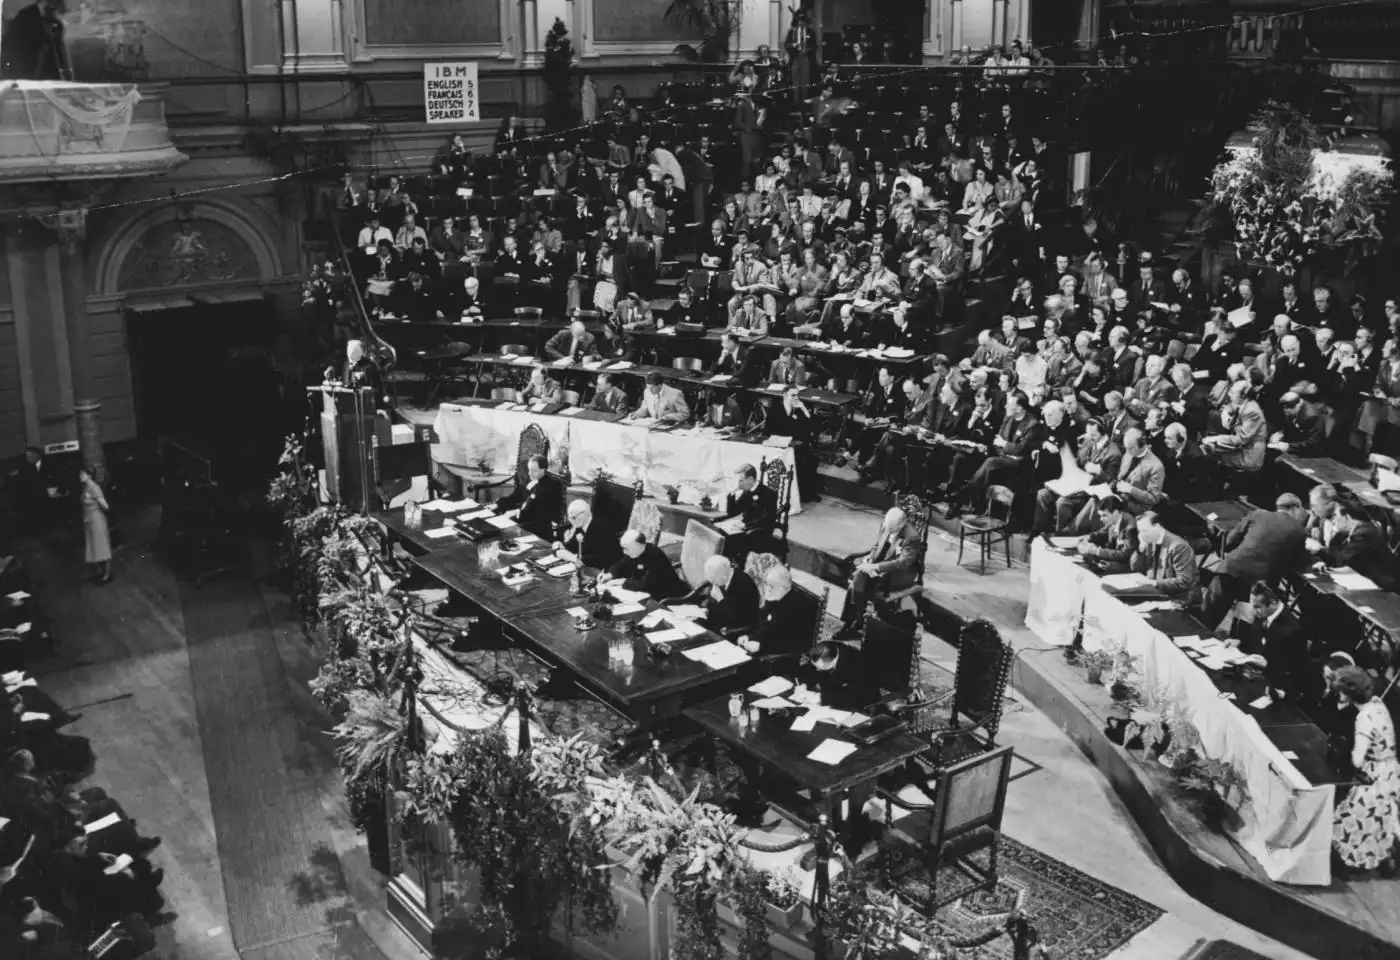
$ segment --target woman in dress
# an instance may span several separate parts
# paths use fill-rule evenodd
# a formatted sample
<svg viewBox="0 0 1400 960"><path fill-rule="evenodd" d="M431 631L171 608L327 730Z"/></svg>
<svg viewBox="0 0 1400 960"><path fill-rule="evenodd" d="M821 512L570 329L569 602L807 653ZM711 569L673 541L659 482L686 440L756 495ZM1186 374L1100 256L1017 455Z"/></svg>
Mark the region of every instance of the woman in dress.
<svg viewBox="0 0 1400 960"><path fill-rule="evenodd" d="M987 180L987 171L985 167L977 166L974 171L972 182L968 184L964 191L962 208L961 213L969 215L974 215L981 210L986 202L995 197L995 186Z"/></svg>
<svg viewBox="0 0 1400 960"><path fill-rule="evenodd" d="M1360 668L1349 666L1337 670L1333 688L1342 702L1356 704L1356 717L1351 759L1360 781L1338 804L1334 816L1333 848L1337 859L1345 869L1369 871L1380 868L1383 876L1390 877L1396 874L1397 848L1400 844L1400 761L1397 757L1396 732L1389 713L1380 698L1375 696L1372 678Z"/></svg>
<svg viewBox="0 0 1400 960"><path fill-rule="evenodd" d="M994 196L988 195L969 219L964 235L971 243L968 265L969 273L980 271L990 257L994 243L994 236L1004 221L1000 208L996 205Z"/></svg>
<svg viewBox="0 0 1400 960"><path fill-rule="evenodd" d="M80 497L85 537L85 559L99 583L108 583L112 578L110 567L111 549L107 517L109 506L101 488L84 467L79 469Z"/></svg>

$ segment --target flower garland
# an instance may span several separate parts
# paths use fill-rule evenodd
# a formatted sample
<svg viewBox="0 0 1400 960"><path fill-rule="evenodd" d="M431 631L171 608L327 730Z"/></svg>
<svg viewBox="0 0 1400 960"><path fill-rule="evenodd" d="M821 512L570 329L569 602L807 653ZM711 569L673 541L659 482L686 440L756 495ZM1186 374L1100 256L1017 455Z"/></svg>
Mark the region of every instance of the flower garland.
<svg viewBox="0 0 1400 960"><path fill-rule="evenodd" d="M1378 221L1391 188L1392 175L1384 161L1338 153L1309 120L1292 107L1271 100L1249 124L1255 135L1252 147L1230 148L1229 156L1213 170L1207 203L1217 218L1231 226L1242 257L1291 274L1329 252L1339 254L1349 267L1377 250L1382 237Z"/></svg>

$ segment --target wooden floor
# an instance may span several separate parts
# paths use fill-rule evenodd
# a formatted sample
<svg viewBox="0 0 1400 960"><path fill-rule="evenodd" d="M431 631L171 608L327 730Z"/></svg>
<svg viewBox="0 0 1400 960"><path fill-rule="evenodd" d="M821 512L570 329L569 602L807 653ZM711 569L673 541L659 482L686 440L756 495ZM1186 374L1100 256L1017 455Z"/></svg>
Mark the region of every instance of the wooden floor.
<svg viewBox="0 0 1400 960"><path fill-rule="evenodd" d="M157 513L150 511L118 523L126 542L116 550L113 583L97 587L83 578L81 541L74 532L60 532L44 543L22 546L25 562L39 581L36 592L61 643L58 658L33 665L43 685L59 702L83 715L70 731L91 738L98 761L92 780L120 800L145 833L164 837L151 859L166 870L163 892L175 919L160 928L156 956L164 960L299 960L378 960L422 956L382 914L383 895L363 843L350 824L328 742L313 736L288 777L298 777L316 810L296 812L316 824L318 856L292 876L266 876L268 903L317 904L339 923L292 925L285 938L269 932L264 943L236 944L232 932L245 917L230 917L220 845L254 836L221 838L210 790L186 632L186 611L202 601L198 591L177 581L164 558L152 549ZM286 598L254 583L265 619L255 626L277 653L288 706L310 731L326 722L305 686L315 667ZM249 617L229 627L249 628ZM286 794L276 793L267 800L274 805ZM268 568L254 556L252 567Z"/></svg>
<svg viewBox="0 0 1400 960"><path fill-rule="evenodd" d="M113 791L148 833L160 833L166 842L152 857L167 870L164 889L176 919L159 931L161 960L223 960L239 956L232 937L191 671L180 587L163 558L151 549L154 516L119 522L128 542L117 551L114 583L100 588L82 580L81 544L74 535L26 552L26 561L42 580L36 591L63 642L60 661L42 665L44 684L63 704L84 714L73 731L92 738L99 760L93 781ZM1274 959L1300 960L1304 955L1232 922L1187 895L1171 880L1105 778L1050 720L1019 697L1003 722L1003 739L1039 769L1015 780L1010 794L1006 825L1009 835L1163 908L1168 914L1113 955L1114 960L1177 960L1202 936L1231 940ZM366 847L350 826L335 771L322 747L310 769L329 846L339 863L346 906L381 954L390 960L422 956L384 916L381 879L369 869ZM1026 570L999 567L983 575L955 564L956 544L939 535L930 546L930 585L944 603L967 616L984 615L996 621L1030 658L1039 645L1019 627L1024 615ZM809 505L793 522L793 539L840 554L856 550L874 536L875 513L829 501ZM285 597L262 587L269 628L283 665L288 698L309 718L317 709L305 686L316 668ZM1326 895L1344 902L1341 908L1370 910L1378 923L1398 922L1393 908L1348 894ZM317 945L323 958L360 957L360 948L330 938ZM924 652L933 660L951 665L954 652L932 639ZM282 959L276 947L251 953L245 960ZM253 557L253 569L269 569L264 558Z"/></svg>

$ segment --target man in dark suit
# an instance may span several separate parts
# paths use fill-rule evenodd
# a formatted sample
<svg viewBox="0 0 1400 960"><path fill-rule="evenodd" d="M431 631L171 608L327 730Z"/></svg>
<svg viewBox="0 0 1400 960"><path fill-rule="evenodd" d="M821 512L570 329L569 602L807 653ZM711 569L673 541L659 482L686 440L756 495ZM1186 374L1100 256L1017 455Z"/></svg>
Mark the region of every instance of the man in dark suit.
<svg viewBox="0 0 1400 960"><path fill-rule="evenodd" d="M0 76L11 79L36 80L73 80L71 63L66 45L63 0L38 0L17 12L5 28L3 42L0 46Z"/></svg>
<svg viewBox="0 0 1400 960"><path fill-rule="evenodd" d="M752 629L758 620L760 603L758 589L751 578L725 557L716 555L709 558L704 565L705 580L686 598L685 602L702 605L706 612L701 621L709 630L729 636L736 636Z"/></svg>
<svg viewBox="0 0 1400 960"><path fill-rule="evenodd" d="M1264 670L1270 695L1275 699L1303 702L1314 686L1312 676L1318 668L1309 661L1308 643L1300 622L1285 610L1279 598L1269 584L1261 581L1252 585L1249 598L1253 613L1253 622L1246 623L1237 621L1233 629L1234 637L1226 643L1239 648L1244 654L1262 656L1267 661Z"/></svg>
<svg viewBox="0 0 1400 960"><path fill-rule="evenodd" d="M1285 418L1281 429L1274 439L1285 446L1284 452L1297 457L1309 458L1325 456L1327 443L1325 414L1317 403L1307 401L1296 392L1289 390L1280 399L1280 406Z"/></svg>
<svg viewBox="0 0 1400 960"><path fill-rule="evenodd" d="M328 378L339 376L341 383L350 388L355 389L366 387L372 389L376 404L387 403L387 397L384 386L383 375L377 363L367 355L363 341L355 339L346 342L346 361L338 371L333 367L328 367L325 374Z"/></svg>
<svg viewBox="0 0 1400 960"><path fill-rule="evenodd" d="M881 367L864 410L865 423L852 423L850 428L854 431L856 439L854 452L859 462L863 462L871 456L877 443L884 434L889 422L901 419L906 398L898 380L888 367Z"/></svg>
<svg viewBox="0 0 1400 960"><path fill-rule="evenodd" d="M751 464L744 464L737 471L738 489L728 494L723 520L741 519L742 530L727 535L724 554L740 564L753 550L762 551L771 542L777 521L778 503L776 491L758 483L758 470Z"/></svg>
<svg viewBox="0 0 1400 960"><path fill-rule="evenodd" d="M808 653L813 634L811 618L803 619L801 596L794 592L791 573L787 567L775 565L768 569L764 583L760 585L763 599L752 629L738 637L737 643L753 656L765 656Z"/></svg>
<svg viewBox="0 0 1400 960"><path fill-rule="evenodd" d="M1132 556L1138 551L1136 519L1124 509L1122 502L1117 496L1109 495L1100 501L1098 507L1100 527L1081 540L1077 546L1078 554L1101 564L1105 573L1124 573L1129 570Z"/></svg>
<svg viewBox="0 0 1400 960"><path fill-rule="evenodd" d="M41 534L55 518L55 507L64 501L61 495L60 485L39 447L27 447L22 462L10 476L7 485L18 533L29 535Z"/></svg>
<svg viewBox="0 0 1400 960"><path fill-rule="evenodd" d="M594 335L586 331L585 324L580 320L573 320L570 325L569 329L560 331L551 337L545 346L545 355L552 360L566 360L572 363L578 363L597 352Z"/></svg>
<svg viewBox="0 0 1400 960"><path fill-rule="evenodd" d="M510 516L522 528L535 535L547 540L552 539L558 526L562 520L564 491L561 481L547 472L547 463L543 457L533 455L527 462L527 482L496 503L496 513Z"/></svg>
<svg viewBox="0 0 1400 960"><path fill-rule="evenodd" d="M689 591L664 552L655 544L647 542L638 530L628 530L620 537L621 558L608 572L599 578L599 589L603 590L611 582L626 589L644 591L657 601L682 597Z"/></svg>
<svg viewBox="0 0 1400 960"><path fill-rule="evenodd" d="M614 383L612 375L607 373L599 373L596 382L596 392L588 406L589 410L613 414L626 415L629 410L629 404L625 391Z"/></svg>
<svg viewBox="0 0 1400 960"><path fill-rule="evenodd" d="M1017 390L1008 394L1006 402L1006 416L996 437L992 442L992 454L960 489L949 491L948 519L957 518L969 504L979 504L985 497L988 488L995 484L1013 483L1015 477L1022 474L1030 476L1030 455L1042 446L1046 437L1046 430L1039 417L1034 414L1024 392Z"/></svg>
<svg viewBox="0 0 1400 960"><path fill-rule="evenodd" d="M1234 603L1243 599L1255 583L1274 583L1280 575L1297 569L1306 557L1305 551L1307 510L1296 495L1288 493L1277 497L1274 510L1254 510L1226 536L1223 554L1204 598L1202 616L1208 627L1219 623Z"/></svg>
<svg viewBox="0 0 1400 960"><path fill-rule="evenodd" d="M864 668L860 650L841 642L825 641L814 647L807 668L798 674L802 683L820 692L823 705L838 709L859 711L867 707L877 699L879 692L870 672Z"/></svg>
<svg viewBox="0 0 1400 960"><path fill-rule="evenodd" d="M567 525L562 526L554 545L555 553L569 557L582 566L603 570L610 568L622 557L616 531L608 529L605 524L593 516L590 504L584 500L576 500L569 503Z"/></svg>
<svg viewBox="0 0 1400 960"><path fill-rule="evenodd" d="M1333 522L1334 533L1330 542L1319 547L1310 543L1309 548L1318 562L1328 567L1349 567L1376 583L1380 589L1400 593L1400 563L1387 547L1384 532L1369 518L1361 504L1349 503L1338 503Z"/></svg>

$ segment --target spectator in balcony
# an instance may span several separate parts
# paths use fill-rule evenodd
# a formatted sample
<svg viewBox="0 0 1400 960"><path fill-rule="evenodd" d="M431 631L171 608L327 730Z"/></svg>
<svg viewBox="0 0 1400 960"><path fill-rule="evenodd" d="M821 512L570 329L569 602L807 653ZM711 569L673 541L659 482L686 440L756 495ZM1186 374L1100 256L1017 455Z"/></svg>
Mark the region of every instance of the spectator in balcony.
<svg viewBox="0 0 1400 960"><path fill-rule="evenodd" d="M39 0L31 5L20 10L5 28L3 41L0 45L0 63L6 78L24 80L50 80L73 81L73 73L66 42L65 26L61 18L65 10L65 0Z"/></svg>

